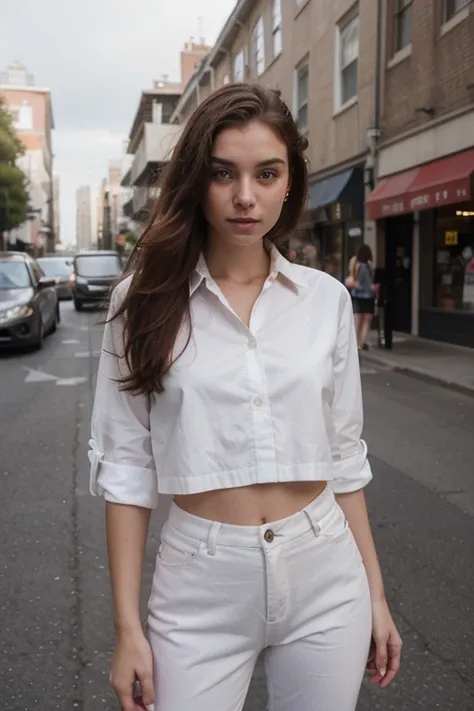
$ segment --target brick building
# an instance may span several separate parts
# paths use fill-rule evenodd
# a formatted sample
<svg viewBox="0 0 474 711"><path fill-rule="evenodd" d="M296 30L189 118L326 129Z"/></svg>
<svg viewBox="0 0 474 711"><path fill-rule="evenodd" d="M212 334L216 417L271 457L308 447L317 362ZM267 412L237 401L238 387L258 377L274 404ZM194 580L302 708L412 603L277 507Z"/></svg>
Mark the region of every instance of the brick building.
<svg viewBox="0 0 474 711"><path fill-rule="evenodd" d="M420 2L388 0L380 4L383 10L380 84L378 93L380 108L380 136L377 160L378 185L368 200L366 214L377 221L378 262L385 267L395 306L395 329L435 339L474 347L474 3L469 0L424 0Z"/></svg>
<svg viewBox="0 0 474 711"><path fill-rule="evenodd" d="M29 210L28 219L8 234L8 245L10 249L27 250L36 255L46 252L54 252L56 239L54 232L54 213L52 132L54 128L51 94L49 89L36 86L33 77L22 64L15 62L9 66L5 72L0 74L0 94L7 108L12 114L14 127L26 151L17 161L17 165L24 172L27 183L29 196Z"/></svg>

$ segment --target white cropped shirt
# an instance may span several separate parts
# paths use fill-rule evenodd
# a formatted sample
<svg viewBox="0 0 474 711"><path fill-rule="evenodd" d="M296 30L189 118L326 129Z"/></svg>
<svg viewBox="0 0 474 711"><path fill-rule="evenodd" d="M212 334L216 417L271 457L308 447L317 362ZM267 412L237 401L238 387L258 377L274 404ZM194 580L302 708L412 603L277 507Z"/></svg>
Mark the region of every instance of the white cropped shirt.
<svg viewBox="0 0 474 711"><path fill-rule="evenodd" d="M352 492L365 486L372 477L365 443L361 438L363 422L360 374L350 295L345 287L332 277L320 271L289 263L273 246L270 273L252 311L249 328L240 320L211 276L202 256L190 280L191 342L164 379L165 392L148 397L120 391L117 381L126 371L123 355L123 322L121 317L106 325L97 378L89 453L91 494L104 496L110 502L156 508L158 494L185 494L265 483L328 480L335 493ZM115 311L131 281L129 276L114 289L109 314ZM175 347L179 353L187 337L184 326Z"/></svg>

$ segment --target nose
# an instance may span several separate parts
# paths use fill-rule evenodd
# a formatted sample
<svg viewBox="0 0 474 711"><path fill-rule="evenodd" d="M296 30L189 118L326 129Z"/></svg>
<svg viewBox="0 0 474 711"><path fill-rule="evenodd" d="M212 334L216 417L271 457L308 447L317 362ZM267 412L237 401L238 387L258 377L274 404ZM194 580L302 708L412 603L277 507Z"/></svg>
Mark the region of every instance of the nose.
<svg viewBox="0 0 474 711"><path fill-rule="evenodd" d="M239 181L236 185L236 191L234 195L234 205L243 209L248 209L255 205L256 200L252 186L251 181L246 179L244 179Z"/></svg>

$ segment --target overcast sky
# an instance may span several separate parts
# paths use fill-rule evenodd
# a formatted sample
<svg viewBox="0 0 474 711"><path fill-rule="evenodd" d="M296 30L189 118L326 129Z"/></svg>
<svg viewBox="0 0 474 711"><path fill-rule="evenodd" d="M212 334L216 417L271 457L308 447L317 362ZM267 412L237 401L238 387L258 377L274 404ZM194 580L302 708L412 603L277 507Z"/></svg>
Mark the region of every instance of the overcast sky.
<svg viewBox="0 0 474 711"><path fill-rule="evenodd" d="M14 2L2 2L1 19L0 69L15 60L22 62L35 77L35 85L51 88L56 129L53 136L56 172L61 176L61 234L63 242L73 242L75 238L75 190L78 185L90 184L95 197L102 178L106 176L109 161L121 157L123 141L128 135L142 89L151 88L153 80L167 73L170 80L180 81L179 55L184 43L192 36L199 37L200 27L207 42L212 44L235 4L235 0L86 0L74 3L63 0L18 0Z"/></svg>

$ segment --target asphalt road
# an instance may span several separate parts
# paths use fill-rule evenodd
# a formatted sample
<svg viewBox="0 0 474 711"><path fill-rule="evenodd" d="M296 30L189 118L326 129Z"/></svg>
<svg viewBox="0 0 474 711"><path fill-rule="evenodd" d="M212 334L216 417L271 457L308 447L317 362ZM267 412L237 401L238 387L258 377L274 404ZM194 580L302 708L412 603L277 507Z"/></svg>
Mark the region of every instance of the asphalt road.
<svg viewBox="0 0 474 711"><path fill-rule="evenodd" d="M102 502L89 496L87 446L94 377L101 340L100 312L76 314L69 303L62 304L63 321L57 333L47 339L41 353L0 354L0 711L74 711L112 711L118 707L108 687L108 666L112 642ZM387 592L405 643L403 667L397 682L387 691L363 685L359 711L474 710L474 400L369 365L363 368L366 429L375 477L367 492L373 526L385 577ZM153 521L145 569L144 610L160 526L169 502L162 500ZM265 688L260 664L256 669L245 711L265 709Z"/></svg>

